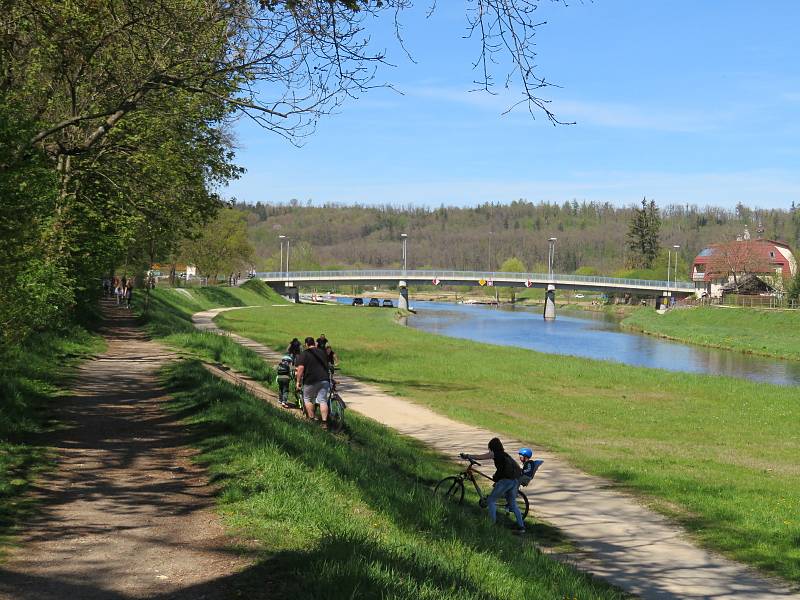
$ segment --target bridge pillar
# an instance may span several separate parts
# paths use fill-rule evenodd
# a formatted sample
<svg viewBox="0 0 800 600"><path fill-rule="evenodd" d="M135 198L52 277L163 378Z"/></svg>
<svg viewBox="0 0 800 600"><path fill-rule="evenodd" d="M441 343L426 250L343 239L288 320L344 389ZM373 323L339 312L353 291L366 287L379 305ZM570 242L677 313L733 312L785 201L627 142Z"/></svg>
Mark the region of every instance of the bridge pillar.
<svg viewBox="0 0 800 600"><path fill-rule="evenodd" d="M555 303L555 285L549 283L546 290L544 310L543 315L544 320L555 320L556 316Z"/></svg>
<svg viewBox="0 0 800 600"><path fill-rule="evenodd" d="M401 310L408 310L408 290L406 281L400 281L398 285L400 294L398 301L398 308Z"/></svg>

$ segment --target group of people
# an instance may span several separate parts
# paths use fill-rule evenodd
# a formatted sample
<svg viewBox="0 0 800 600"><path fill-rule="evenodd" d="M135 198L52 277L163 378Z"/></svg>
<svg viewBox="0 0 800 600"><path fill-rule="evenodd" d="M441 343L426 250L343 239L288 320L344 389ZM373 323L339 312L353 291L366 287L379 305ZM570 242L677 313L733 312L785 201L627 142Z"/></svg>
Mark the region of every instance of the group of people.
<svg viewBox="0 0 800 600"><path fill-rule="evenodd" d="M526 531L522 515L516 502L519 486L529 484L536 471L536 466L533 460L533 451L529 448L521 448L518 453L521 466L506 452L500 439L495 437L488 442L488 452L476 455L461 453L461 458L476 460L492 459L495 465L496 471L493 476L494 486L487 499L487 504L490 521L496 523L496 503L499 498L505 497L507 504L513 511L518 525L513 532L522 534Z"/></svg>
<svg viewBox="0 0 800 600"><path fill-rule="evenodd" d="M293 379L297 390L302 394L304 410L308 418L315 419L316 407L319 406L321 424L324 428L328 427L329 406L328 404L331 388L335 383L333 377L336 364L336 356L325 335L321 334L317 339L306 337L303 345L296 337L292 340L276 369L279 388L279 398L281 406L289 408L289 387Z"/></svg>
<svg viewBox="0 0 800 600"><path fill-rule="evenodd" d="M121 277L105 277L102 282L104 297L114 297L117 305L130 309L132 304L134 283L133 278L128 278L124 275Z"/></svg>

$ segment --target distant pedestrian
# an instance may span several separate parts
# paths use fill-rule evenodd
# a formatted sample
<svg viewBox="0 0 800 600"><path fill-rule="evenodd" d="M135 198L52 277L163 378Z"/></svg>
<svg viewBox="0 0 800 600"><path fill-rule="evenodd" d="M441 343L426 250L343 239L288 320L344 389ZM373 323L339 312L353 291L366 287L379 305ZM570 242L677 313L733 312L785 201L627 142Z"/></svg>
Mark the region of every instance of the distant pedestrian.
<svg viewBox="0 0 800 600"><path fill-rule="evenodd" d="M118 281L115 287L114 291L114 295L116 300L116 304L118 305L122 304L123 298L123 294L124 290L120 282Z"/></svg>
<svg viewBox="0 0 800 600"><path fill-rule="evenodd" d="M299 340L295 336L291 341L287 349L286 353L292 357L296 364L297 357L299 356L302 351L302 346Z"/></svg>
<svg viewBox="0 0 800 600"><path fill-rule="evenodd" d="M316 341L317 347L324 350L326 347L328 343L328 341L324 333L318 337Z"/></svg>
<svg viewBox="0 0 800 600"><path fill-rule="evenodd" d="M130 309L132 304L133 284L129 281L125 288L125 292L124 296L126 308Z"/></svg>
<svg viewBox="0 0 800 600"><path fill-rule="evenodd" d="M330 345L326 345L324 348L328 361L328 366L331 377L334 375L337 358L335 353Z"/></svg>

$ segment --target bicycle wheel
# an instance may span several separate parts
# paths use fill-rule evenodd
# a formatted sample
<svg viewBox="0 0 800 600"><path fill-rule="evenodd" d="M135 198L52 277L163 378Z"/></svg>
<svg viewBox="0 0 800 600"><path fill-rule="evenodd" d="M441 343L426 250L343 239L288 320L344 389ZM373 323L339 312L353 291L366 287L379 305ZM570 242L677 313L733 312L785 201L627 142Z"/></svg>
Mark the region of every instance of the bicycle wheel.
<svg viewBox="0 0 800 600"><path fill-rule="evenodd" d="M519 508L523 521L526 519L529 511L529 501L526 495L522 491L518 491L516 499L517 505ZM515 519L513 509L509 508L505 498L499 498L497 504L498 512L502 510L510 518Z"/></svg>
<svg viewBox="0 0 800 600"><path fill-rule="evenodd" d="M330 401L328 423L329 421L329 430L335 433L339 432L344 428L345 420L344 422L345 404L338 393L333 393Z"/></svg>
<svg viewBox="0 0 800 600"><path fill-rule="evenodd" d="M434 495L441 498L443 500L459 504L463 501L464 493L464 484L462 478L455 476L449 476L438 482L434 490Z"/></svg>

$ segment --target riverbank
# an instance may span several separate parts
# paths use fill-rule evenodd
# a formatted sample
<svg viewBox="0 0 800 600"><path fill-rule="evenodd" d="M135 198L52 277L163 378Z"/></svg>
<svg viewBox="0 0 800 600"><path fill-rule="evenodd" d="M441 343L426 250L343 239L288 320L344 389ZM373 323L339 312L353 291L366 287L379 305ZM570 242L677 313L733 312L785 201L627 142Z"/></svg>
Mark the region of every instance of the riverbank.
<svg viewBox="0 0 800 600"><path fill-rule="evenodd" d="M639 309L622 321L621 326L629 330L687 343L784 359L800 360L800 311L783 311L736 307L719 307L709 306L670 310L664 314L659 314L651 308Z"/></svg>
<svg viewBox="0 0 800 600"><path fill-rule="evenodd" d="M796 518L800 477L794 456L800 451L792 423L800 416L795 390L725 378L670 373L584 359L568 358L441 337L395 326L389 313L338 307L297 307L236 311L218 318L223 325L276 348L295 336L325 332L340 355L345 373L383 386L388 392L415 400L457 420L534 441L539 445L558 452L582 469L609 479L641 495L650 505L680 522L703 543L732 557L800 581L800 561L795 542L800 531Z"/></svg>

